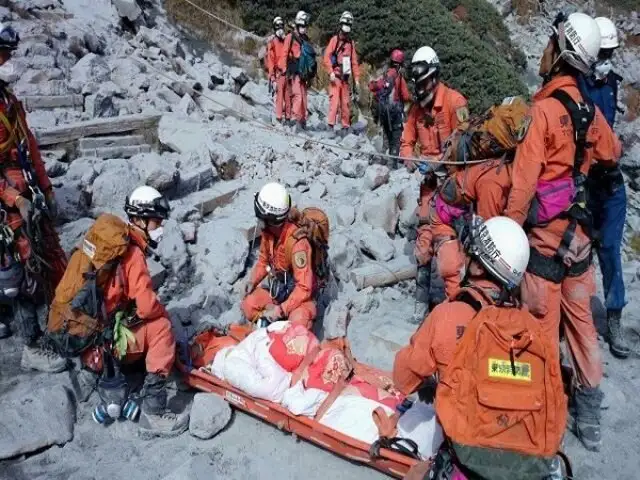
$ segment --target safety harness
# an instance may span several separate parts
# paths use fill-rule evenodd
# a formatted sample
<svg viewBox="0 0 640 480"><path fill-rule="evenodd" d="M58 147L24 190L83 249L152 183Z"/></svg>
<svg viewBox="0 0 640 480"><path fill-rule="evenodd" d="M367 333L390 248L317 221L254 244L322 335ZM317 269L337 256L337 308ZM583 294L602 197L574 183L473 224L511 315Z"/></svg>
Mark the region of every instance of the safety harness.
<svg viewBox="0 0 640 480"><path fill-rule="evenodd" d="M587 271L592 261L591 254L585 259L567 266L565 260L574 237L578 225L582 226L588 236L593 239L593 225L591 213L587 207L586 177L581 171L585 158L586 149L591 146L587 141L587 134L595 115L595 109L593 103L586 99L579 103L575 102L567 92L562 90L555 90L550 96L562 104L569 114L574 130L574 141L576 147L572 173L575 189L575 198L569 208L558 217L568 219L569 223L563 235L554 257L543 256L534 246L530 250L530 260L527 268L528 272L555 283L561 283L564 278L580 276Z"/></svg>

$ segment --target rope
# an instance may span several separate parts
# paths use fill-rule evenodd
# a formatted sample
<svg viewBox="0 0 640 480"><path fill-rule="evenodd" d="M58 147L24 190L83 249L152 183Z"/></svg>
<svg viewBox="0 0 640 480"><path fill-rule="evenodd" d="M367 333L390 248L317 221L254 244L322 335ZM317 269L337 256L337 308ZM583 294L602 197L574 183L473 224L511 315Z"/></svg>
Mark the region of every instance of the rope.
<svg viewBox="0 0 640 480"><path fill-rule="evenodd" d="M283 130L277 128L232 108L225 104L203 93L196 90L188 85L184 85L194 97L200 96L246 120L257 127L268 132L277 133L286 137L300 140L304 142L319 145L336 151L342 151L349 154L366 156L371 158L397 160L413 163L425 163L437 165L444 165L461 166L458 162L419 158L421 159L403 157L382 153L378 153L364 152L356 149L340 146L330 142L307 137ZM183 80L167 73L155 67L145 60L132 54L131 59L159 75L173 82ZM472 161L467 161L466 165L485 163L488 160L474 160ZM75 24L70 25L85 33L89 33L89 31ZM55 12L49 13L63 20L67 20ZM190 3L190 0L183 0Z"/></svg>
<svg viewBox="0 0 640 480"><path fill-rule="evenodd" d="M246 34L252 37L262 41L266 41L266 38L256 34L248 31L224 19L205 9L194 3L190 0L181 0L192 6L201 12L210 17L224 24L229 27Z"/></svg>

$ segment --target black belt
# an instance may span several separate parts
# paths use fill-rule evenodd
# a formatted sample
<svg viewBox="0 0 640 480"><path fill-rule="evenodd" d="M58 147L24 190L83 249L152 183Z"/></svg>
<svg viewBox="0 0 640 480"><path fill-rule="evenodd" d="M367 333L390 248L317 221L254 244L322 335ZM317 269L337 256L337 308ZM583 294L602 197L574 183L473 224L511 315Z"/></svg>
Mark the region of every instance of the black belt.
<svg viewBox="0 0 640 480"><path fill-rule="evenodd" d="M527 267L527 272L540 277L557 284L561 283L566 277L576 277L585 273L589 268L592 262L592 256L591 252L587 258L568 267L559 259L555 256L549 257L542 255L536 248L530 247L530 258Z"/></svg>

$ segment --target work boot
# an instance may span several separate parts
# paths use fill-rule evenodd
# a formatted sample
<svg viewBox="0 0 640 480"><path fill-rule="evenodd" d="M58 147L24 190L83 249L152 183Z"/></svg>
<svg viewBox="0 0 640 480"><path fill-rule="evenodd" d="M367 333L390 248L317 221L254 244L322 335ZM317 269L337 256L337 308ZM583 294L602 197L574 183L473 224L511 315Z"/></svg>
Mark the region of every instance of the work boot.
<svg viewBox="0 0 640 480"><path fill-rule="evenodd" d="M82 367L79 371L73 370L70 373L71 382L78 402L83 403L87 402L92 394L96 389L99 378L99 374L91 370Z"/></svg>
<svg viewBox="0 0 640 480"><path fill-rule="evenodd" d="M11 332L8 326L5 324L1 322L0 323L0 339L6 338L10 336L11 334Z"/></svg>
<svg viewBox="0 0 640 480"><path fill-rule="evenodd" d="M302 121L298 121L295 123L294 132L295 134L299 134L305 132L306 130L306 122Z"/></svg>
<svg viewBox="0 0 640 480"><path fill-rule="evenodd" d="M586 448L591 451L598 451L602 444L600 426L601 406L604 395L602 391L597 387L593 388L589 387L579 387L575 389L574 400L575 409L573 415L574 421L572 422L573 432ZM570 409L570 415L572 414Z"/></svg>
<svg viewBox="0 0 640 480"><path fill-rule="evenodd" d="M166 378L156 374L147 374L142 391L142 410L139 421L140 427L140 435L147 438L156 437L174 437L180 435L188 428L189 420L189 414L186 412L179 414L167 410Z"/></svg>
<svg viewBox="0 0 640 480"><path fill-rule="evenodd" d="M607 310L607 322L608 338L610 351L616 358L625 359L630 355L630 349L627 345L621 323L621 310Z"/></svg>
<svg viewBox="0 0 640 480"><path fill-rule="evenodd" d="M338 132L338 136L343 139L350 133L350 131L349 127L344 127Z"/></svg>
<svg viewBox="0 0 640 480"><path fill-rule="evenodd" d="M67 360L63 358L51 348L42 341L37 342L39 343L24 346L21 361L21 367L26 370L35 370L46 373L57 373L61 372L67 368Z"/></svg>

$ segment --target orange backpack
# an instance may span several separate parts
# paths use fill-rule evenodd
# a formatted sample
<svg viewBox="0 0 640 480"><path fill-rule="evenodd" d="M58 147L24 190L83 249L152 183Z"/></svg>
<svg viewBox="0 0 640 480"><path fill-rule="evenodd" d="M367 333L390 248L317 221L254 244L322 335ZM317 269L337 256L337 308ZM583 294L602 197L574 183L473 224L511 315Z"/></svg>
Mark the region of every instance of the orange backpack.
<svg viewBox="0 0 640 480"><path fill-rule="evenodd" d="M444 155L446 160L458 162L489 159L502 157L506 153L513 152L518 145L529 107L522 97L508 97L499 105L494 105L483 114L470 120L468 127L463 130L457 130L450 138Z"/></svg>
<svg viewBox="0 0 640 480"><path fill-rule="evenodd" d="M466 467L485 478L497 479L501 478L540 479L547 475L550 462L558 450L566 427L567 405L560 369L559 348L543 331L539 323L526 309L501 307L490 305L481 308L468 326L437 389L436 398L436 410L439 420L461 463Z"/></svg>
<svg viewBox="0 0 640 480"><path fill-rule="evenodd" d="M307 239L311 245L313 253L313 263L314 271L320 283L326 282L330 273L328 261L328 246L330 226L328 217L324 211L316 207L308 207L301 211L292 207L289 217L290 221L296 224L298 228L289 238L285 247L285 255L287 259L292 258L293 248L296 242L303 238Z"/></svg>
<svg viewBox="0 0 640 480"><path fill-rule="evenodd" d="M73 252L64 275L56 289L54 299L50 307L47 328L48 336L56 346L62 356L75 356L86 349L99 343L103 333L109 326L104 310L103 297L108 283L116 272L121 257L126 253L130 242L128 224L115 215L103 214L98 218L85 235L81 246Z"/></svg>

